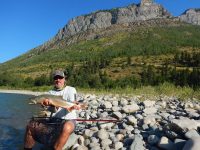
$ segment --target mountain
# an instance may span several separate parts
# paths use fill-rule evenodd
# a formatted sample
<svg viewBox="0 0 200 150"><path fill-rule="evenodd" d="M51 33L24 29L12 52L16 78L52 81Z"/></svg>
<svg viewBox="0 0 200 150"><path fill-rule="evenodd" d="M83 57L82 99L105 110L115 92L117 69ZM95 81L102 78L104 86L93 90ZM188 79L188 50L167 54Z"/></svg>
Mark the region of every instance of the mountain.
<svg viewBox="0 0 200 150"><path fill-rule="evenodd" d="M189 9L186 11L179 17L181 21L197 25L200 25L200 9Z"/></svg>
<svg viewBox="0 0 200 150"><path fill-rule="evenodd" d="M135 5L137 4L132 4L126 7L121 8L117 8L110 10L97 11L87 15L81 16L79 16L70 20L67 25L60 29L55 37L48 42L37 48L43 51L49 49L61 48L68 45L83 39L90 40L96 38L98 35L98 31L101 31L106 29L107 28L112 28L116 26L130 26L131 23L153 19L169 18L173 18L172 17L169 12L162 7L161 5L153 3L151 0L147 1L143 0L141 4ZM63 41L64 39L64 42L60 42ZM87 34L82 34L85 33Z"/></svg>
<svg viewBox="0 0 200 150"><path fill-rule="evenodd" d="M4 77L10 75L25 79L30 78L34 79L43 75L49 74L52 69L59 68L65 69L71 67L75 70L79 70L89 67L93 69L91 73L95 74L99 71L106 73L112 80L122 79L126 77L133 76L137 79L141 78L143 68L152 65L159 71L163 64L168 64L172 67L177 66L190 69L196 64L198 68L200 64L193 60L194 63L184 63L180 61L176 62L174 60L175 55L180 56L181 57L180 53L184 52L186 55L199 56L200 46L200 19L200 13L199 9L189 9L181 15L177 17L172 16L164 7L159 4L154 3L152 0L142 0L140 4L132 4L126 7L116 8L109 10L100 10L89 14L76 17L70 20L52 39L20 56L5 63L0 64L1 71L0 76ZM3 78L1 83L4 83Z"/></svg>
<svg viewBox="0 0 200 150"><path fill-rule="evenodd" d="M90 40L98 37L98 32L107 28L112 28L116 26L129 26L133 23L155 19L165 19L170 18L171 21L177 20L197 25L200 25L200 11L197 9L190 9L178 17L174 17L165 9L161 5L153 3L153 0L142 0L141 4L135 5L137 4L132 4L126 7L111 9L113 10L107 10L94 12L90 14L82 16L79 16L70 20L67 25L60 29L54 38L39 47L38 46L38 50L44 51L50 49L61 48L80 40Z"/></svg>

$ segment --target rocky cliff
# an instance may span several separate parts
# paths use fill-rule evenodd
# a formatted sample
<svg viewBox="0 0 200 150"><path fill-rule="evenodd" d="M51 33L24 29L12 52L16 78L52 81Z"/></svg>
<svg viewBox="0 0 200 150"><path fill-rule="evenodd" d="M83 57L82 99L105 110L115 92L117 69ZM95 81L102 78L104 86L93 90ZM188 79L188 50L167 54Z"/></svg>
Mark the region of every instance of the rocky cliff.
<svg viewBox="0 0 200 150"><path fill-rule="evenodd" d="M131 24L149 21L150 20L162 20L160 19L175 21L180 21L200 25L200 11L196 9L191 9L187 11L183 14L177 18L172 16L168 11L159 4L154 3L153 0L142 0L140 4L132 4L126 7L118 8L107 10L94 12L90 14L82 16L79 16L70 20L66 26L59 30L55 37L50 40L42 45L36 48L37 51L44 51L48 49L62 48L69 44L74 43L81 39L93 39L97 37L96 32L100 30L103 32L109 28L113 29L117 26L128 26Z"/></svg>
<svg viewBox="0 0 200 150"><path fill-rule="evenodd" d="M181 21L182 21L196 25L200 25L200 9L189 9L186 11L179 17Z"/></svg>
<svg viewBox="0 0 200 150"><path fill-rule="evenodd" d="M153 3L152 0L144 0L139 4L132 4L126 7L111 9L113 10L107 10L94 12L90 14L82 16L79 16L70 20L66 26L59 30L56 36L41 46L36 49L38 49L43 51L47 49L55 48L58 43L64 39L67 44L73 43L77 40L70 40L73 42L69 42L68 39L73 38L75 35L83 33L87 31L96 31L100 29L105 29L114 25L126 25L132 22L144 21L146 20L155 19L166 18L170 18L172 17L169 12L160 5L158 4Z"/></svg>
<svg viewBox="0 0 200 150"><path fill-rule="evenodd" d="M82 16L77 17L69 21L69 22L64 28L60 30L56 36L56 38L60 40L61 39L67 37L72 36L80 32L86 31L92 29L106 28L109 27L114 24L122 24L136 21L141 20L146 20L154 18L165 18L170 17L170 15L161 5L155 4L151 3L153 4L147 6L145 5L140 5L138 6L134 4L127 7L114 9L113 10L103 11L99 11L88 15Z"/></svg>

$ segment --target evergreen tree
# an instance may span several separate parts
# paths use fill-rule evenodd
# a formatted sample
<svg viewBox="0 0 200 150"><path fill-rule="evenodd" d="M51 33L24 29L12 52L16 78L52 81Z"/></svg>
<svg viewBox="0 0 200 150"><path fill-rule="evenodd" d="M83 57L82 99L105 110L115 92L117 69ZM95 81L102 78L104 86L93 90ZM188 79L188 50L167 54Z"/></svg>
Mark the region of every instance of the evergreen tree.
<svg viewBox="0 0 200 150"><path fill-rule="evenodd" d="M44 75L38 76L39 77L35 78L34 85L37 86L49 85L50 82L48 77L47 76L43 74Z"/></svg>
<svg viewBox="0 0 200 150"><path fill-rule="evenodd" d="M130 65L131 65L131 57L129 55L127 58L127 64Z"/></svg>

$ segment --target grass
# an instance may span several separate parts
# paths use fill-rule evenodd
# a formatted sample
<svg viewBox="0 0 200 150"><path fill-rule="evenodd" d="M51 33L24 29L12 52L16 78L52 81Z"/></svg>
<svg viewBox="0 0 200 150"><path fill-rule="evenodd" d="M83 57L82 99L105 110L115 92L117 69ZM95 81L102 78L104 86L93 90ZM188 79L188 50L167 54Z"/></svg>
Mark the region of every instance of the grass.
<svg viewBox="0 0 200 150"><path fill-rule="evenodd" d="M194 91L192 88L188 87L177 87L174 85L170 83L164 83L158 86L143 86L139 88L134 89L131 87L130 87L123 89L119 88L107 90L103 89L98 89L100 90L94 89L86 89L78 88L78 92L79 91L82 93L96 94L97 95L108 94L124 96L129 96L129 97L138 95L144 97L140 100L144 99L148 99L155 100L155 98L157 99L160 97L168 96L171 97L173 96L178 98L181 100L188 100L195 99L200 100L200 89L198 89Z"/></svg>
<svg viewBox="0 0 200 150"><path fill-rule="evenodd" d="M194 90L192 88L188 87L177 87L174 85L170 83L164 83L158 86L142 86L139 88L133 89L135 88L130 87L122 89L123 88L109 89L110 90L102 89L95 89L77 88L78 93L88 94L103 95L111 95L126 96L130 97L135 96L139 96L141 97L140 100L150 99L151 100L158 100L160 96L161 97L167 96L170 97L176 97L183 101L192 100L196 100L200 101L200 89ZM0 89L15 90L27 90L41 92L49 91L52 87L53 86L28 87L30 88L23 89L21 88L15 88L7 86L1 86Z"/></svg>

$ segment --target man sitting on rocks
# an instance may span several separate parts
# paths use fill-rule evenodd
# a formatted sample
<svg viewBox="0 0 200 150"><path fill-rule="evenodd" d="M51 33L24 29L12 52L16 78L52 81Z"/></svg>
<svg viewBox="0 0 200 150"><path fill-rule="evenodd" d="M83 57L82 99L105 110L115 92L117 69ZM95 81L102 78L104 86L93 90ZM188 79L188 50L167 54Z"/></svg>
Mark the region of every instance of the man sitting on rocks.
<svg viewBox="0 0 200 150"><path fill-rule="evenodd" d="M51 116L54 118L59 118L61 119L57 123L53 124L49 124L44 122L40 122L36 119L31 120L27 126L26 133L25 132L24 149L26 150L31 150L33 147L36 141L43 144L53 148L53 149L57 150L61 150L67 141L72 132L74 131L76 122L73 120L77 118L76 114L76 110L80 109L79 105L75 105L67 109L63 108L56 108L56 112ZM62 96L66 101L75 103L77 93L75 88L74 87L66 86L65 88L65 75L63 71L57 70L56 70L53 75L54 83L54 89L48 92L50 94L58 96ZM46 106L51 106L52 104L51 100L45 98L42 104ZM71 110L70 112L67 110Z"/></svg>

